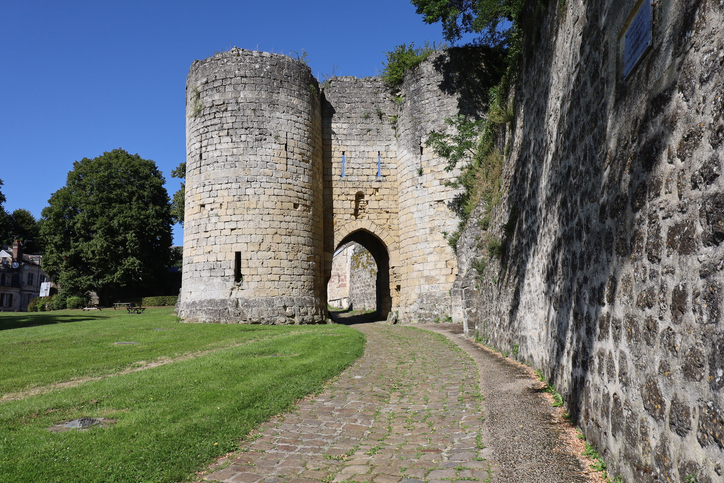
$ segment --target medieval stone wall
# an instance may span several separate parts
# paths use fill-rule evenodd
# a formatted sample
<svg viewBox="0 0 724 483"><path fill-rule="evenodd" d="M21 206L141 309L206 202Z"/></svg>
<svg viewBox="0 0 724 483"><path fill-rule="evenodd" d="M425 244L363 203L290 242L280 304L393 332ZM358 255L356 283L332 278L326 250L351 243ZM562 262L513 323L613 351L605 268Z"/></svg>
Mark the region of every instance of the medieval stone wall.
<svg viewBox="0 0 724 483"><path fill-rule="evenodd" d="M377 268L375 260L369 251L359 244L354 243L352 246L352 253L350 262L349 291L349 300L353 310L363 310L365 311L376 310L376 294Z"/></svg>
<svg viewBox="0 0 724 483"><path fill-rule="evenodd" d="M397 151L393 125L390 120L396 111L392 96L379 78L333 77L324 88L323 119L324 157L325 243L325 257L331 270L332 254L351 235L360 230L368 231L383 244L389 255L389 277L385 280L392 297L392 306L398 306L397 293L393 286L399 283L399 245Z"/></svg>
<svg viewBox="0 0 724 483"><path fill-rule="evenodd" d="M327 285L327 301L328 305L337 309L348 309L350 301L350 274L352 255L354 248L354 244L350 243L339 248L333 260L331 275Z"/></svg>
<svg viewBox="0 0 724 483"><path fill-rule="evenodd" d="M536 12L537 2L528 2L524 61L515 92L515 120L509 138L511 155L506 159L504 200L495 209L489 231L482 231L477 221L486 213L479 207L460 241L461 272L456 289L470 332L542 370L560 392L589 441L598 446L612 474L631 482L680 481L695 474L699 482L723 481L724 467L724 330L721 311L724 282L724 181L721 176L724 132L724 4L711 0L660 1L653 6L652 46L628 78L624 78L623 34L638 4L635 0L570 0L560 9L554 1ZM508 248L501 259L488 259L473 240L478 236L501 239ZM473 267L474 260L483 258L489 262L481 275Z"/></svg>
<svg viewBox="0 0 724 483"><path fill-rule="evenodd" d="M322 239L322 147L319 87L308 66L285 56L233 49L192 65L187 82L187 158L183 282L179 305L179 316L190 321L289 323L322 322L325 309Z"/></svg>
<svg viewBox="0 0 724 483"><path fill-rule="evenodd" d="M236 49L193 63L187 81L187 169L183 283L178 306L179 316L190 321L273 323L309 323L323 320L335 249L349 242L361 243L371 253L377 266L375 307L384 315L394 310L404 322L441 318L452 313L450 292L456 271L455 256L444 237L458 224L448 205L457 192L444 185L458 173L444 170L445 163L423 147L423 138L432 129L444 130L444 119L461 113L461 95L448 81L466 76L447 53L440 53L408 73L401 91L393 92L378 78L334 77L321 88L306 65L284 56Z"/></svg>
<svg viewBox="0 0 724 483"><path fill-rule="evenodd" d="M457 271L454 253L445 236L454 232L459 221L450 208L450 203L461 190L445 185L459 175L459 168L446 172L447 162L437 157L424 143L430 131L446 131L445 117L453 117L462 112L476 115L473 102L461 107L461 91L447 85L450 74L450 53L438 53L406 74L404 83L398 93L399 110L395 125L398 144L398 163L400 222L400 262L402 266L401 307L399 317L402 322L429 322L451 315L453 309L450 293ZM472 49L455 49L454 53L472 53ZM451 69L457 76L461 71Z"/></svg>

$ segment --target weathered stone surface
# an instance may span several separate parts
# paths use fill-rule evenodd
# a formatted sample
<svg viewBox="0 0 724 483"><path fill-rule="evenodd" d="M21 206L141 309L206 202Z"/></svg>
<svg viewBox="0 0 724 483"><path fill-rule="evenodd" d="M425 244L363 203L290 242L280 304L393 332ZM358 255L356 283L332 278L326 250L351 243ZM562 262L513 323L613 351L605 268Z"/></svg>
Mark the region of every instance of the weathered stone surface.
<svg viewBox="0 0 724 483"><path fill-rule="evenodd" d="M677 252L682 255L690 255L696 252L696 231L693 223L688 221L684 222L678 223L669 228L667 235L667 246L670 254Z"/></svg>
<svg viewBox="0 0 724 483"><path fill-rule="evenodd" d="M709 351L709 384L712 391L720 391L724 386L724 337L719 337L711 342L711 347Z"/></svg>
<svg viewBox="0 0 724 483"><path fill-rule="evenodd" d="M685 380L698 382L703 380L706 363L704 352L699 347L695 346L688 349L684 357L682 369Z"/></svg>
<svg viewBox="0 0 724 483"><path fill-rule="evenodd" d="M687 285L684 283L680 283L673 287L671 305L671 317L674 323L678 324L682 321L685 314L686 314L688 293L687 292Z"/></svg>
<svg viewBox="0 0 724 483"><path fill-rule="evenodd" d="M497 83L497 72L488 66L491 53L487 48L453 49L434 55L408 74L399 92L394 93L378 78L333 77L321 87L305 63L284 56L235 48L193 64L187 79L187 167L183 283L177 313L187 321L266 323L308 323L322 320L326 314L326 289L336 249L352 240L366 247L374 258L379 273L367 285L377 285L373 300L356 300L359 308L377 308L384 317L393 310L402 322L442 319L452 314L451 290L457 274L457 262L444 234L453 232L459 222L449 206L461 190L448 186L461 169L446 170L446 163L422 142L431 130L445 130L444 118L461 114L478 116L481 105L461 72L485 72L478 86ZM266 303L265 298L285 297L289 303L282 306Z"/></svg>
<svg viewBox="0 0 724 483"><path fill-rule="evenodd" d="M705 198L700 208L699 213L700 220L704 229L703 240L704 244L710 246L718 246L724 239L724 193L717 193Z"/></svg>
<svg viewBox="0 0 724 483"><path fill-rule="evenodd" d="M702 446L715 445L724 450L724 411L715 403L710 401L699 406L699 419L697 435L697 439Z"/></svg>
<svg viewBox="0 0 724 483"><path fill-rule="evenodd" d="M669 428L683 438L692 429L691 420L691 411L688 405L683 401L679 399L676 394L672 399L669 414Z"/></svg>
<svg viewBox="0 0 724 483"><path fill-rule="evenodd" d="M657 381L655 377L649 377L641 388L640 390L644 408L654 419L661 421L664 419L666 408L666 402L662 394Z"/></svg>
<svg viewBox="0 0 724 483"><path fill-rule="evenodd" d="M603 449L612 475L621 474L624 481L682 481L685 462L696 461L698 481L722 479L714 465L724 457L719 444L699 444L716 436L700 429L700 401L716 401L720 408L724 396L721 333L724 278L724 176L720 176L724 157L724 41L721 34L724 8L714 1L653 2L652 47L627 79L622 77L622 32L637 2L616 3L587 0L566 3L564 16L550 9L539 12L536 39L525 38L524 58L514 93L515 122L509 125L499 142L507 151L501 202L491 213L488 233L498 237L512 207L527 215L525 229L507 241L510 258L482 273L478 287L468 290L468 324L475 330L485 327L493 345L503 348L512 341L527 340L521 356L552 378L573 413L590 415L583 431ZM591 354L593 362L585 373L585 389L579 389L582 353ZM637 415L642 440L634 447L630 444L634 425L629 413ZM594 329L592 334L581 314L591 313ZM467 257L481 256L470 248Z"/></svg>
<svg viewBox="0 0 724 483"><path fill-rule="evenodd" d="M695 320L700 324L707 325L720 323L721 286L719 281L714 281L702 280L703 287L692 292L692 306Z"/></svg>

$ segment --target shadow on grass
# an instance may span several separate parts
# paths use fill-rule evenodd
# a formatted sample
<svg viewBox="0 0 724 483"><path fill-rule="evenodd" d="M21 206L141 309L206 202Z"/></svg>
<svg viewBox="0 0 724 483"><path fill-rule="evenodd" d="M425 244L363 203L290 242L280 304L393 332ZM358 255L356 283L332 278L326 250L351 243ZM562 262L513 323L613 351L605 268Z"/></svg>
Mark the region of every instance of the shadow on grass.
<svg viewBox="0 0 724 483"><path fill-rule="evenodd" d="M83 313L75 314L55 314L51 313L0 313L0 331L21 328L56 324L77 322L106 319L111 317L98 314L91 315Z"/></svg>
<svg viewBox="0 0 724 483"><path fill-rule="evenodd" d="M346 325L351 325L374 322L384 320L377 311L363 311L347 309L348 310L335 310L329 309L330 316L335 323Z"/></svg>

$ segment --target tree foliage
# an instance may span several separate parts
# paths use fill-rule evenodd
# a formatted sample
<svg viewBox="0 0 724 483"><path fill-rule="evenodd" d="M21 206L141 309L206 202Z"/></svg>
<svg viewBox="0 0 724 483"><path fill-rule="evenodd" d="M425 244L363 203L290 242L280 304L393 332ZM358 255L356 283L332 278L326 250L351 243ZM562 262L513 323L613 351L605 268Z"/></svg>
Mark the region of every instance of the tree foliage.
<svg viewBox="0 0 724 483"><path fill-rule="evenodd" d="M468 33L480 34L479 41L492 46L504 45L508 43L513 32L514 23L522 7L523 0L410 0L416 8L417 13L423 15L425 23L432 24L438 22L442 23L444 39L453 43L461 39L463 34Z"/></svg>
<svg viewBox="0 0 724 483"><path fill-rule="evenodd" d="M7 244L7 239L9 239L11 235L11 227L10 218L2 206L6 199L2 192L0 190L0 245ZM0 178L0 188L3 184L3 182Z"/></svg>
<svg viewBox="0 0 724 483"><path fill-rule="evenodd" d="M493 144L495 124L487 120L471 120L461 116L444 119L452 132L441 132L433 131L428 135L426 142L436 154L448 162L447 170L451 170L457 166L461 170L454 183L449 183L454 187L460 187L464 190L451 202L451 207L461 219L464 224L477 203L482 199L489 207L496 203L501 184L502 157Z"/></svg>
<svg viewBox="0 0 724 483"><path fill-rule="evenodd" d="M174 223L179 223L183 226L184 222L185 206L185 188L186 166L186 162L182 162L179 166L172 171L171 176L182 180L180 188L175 192L171 201L171 213Z"/></svg>
<svg viewBox="0 0 724 483"><path fill-rule="evenodd" d="M120 148L93 159L86 158L76 162L67 177L66 185L51 195L48 206L42 211L41 234L47 250L43 261L44 269L67 295L83 294L92 290L97 291L102 303L107 303L114 290L130 287L141 290L153 287L162 275L169 263L171 240L171 215L168 195L164 185L164 179L154 162L128 153Z"/></svg>
<svg viewBox="0 0 724 483"><path fill-rule="evenodd" d="M25 253L40 253L42 250L42 242L40 238L40 234L39 223L29 211L24 209L15 209L9 216L11 238L16 239L24 243L24 249Z"/></svg>

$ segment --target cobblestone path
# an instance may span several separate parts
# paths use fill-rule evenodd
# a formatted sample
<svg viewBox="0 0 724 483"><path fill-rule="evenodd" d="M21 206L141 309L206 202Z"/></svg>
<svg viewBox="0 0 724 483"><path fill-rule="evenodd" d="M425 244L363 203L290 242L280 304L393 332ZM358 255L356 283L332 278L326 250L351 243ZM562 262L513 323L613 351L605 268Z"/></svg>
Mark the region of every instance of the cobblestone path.
<svg viewBox="0 0 724 483"><path fill-rule="evenodd" d="M485 428L484 400L480 392L480 373L478 365L466 352L442 335L410 327L369 323L355 325L368 337L364 356L317 396L301 402L294 412L277 417L264 424L241 451L218 462L203 476L203 481L246 482L383 482L498 481L491 472L490 449L485 447L491 431ZM507 481L547 481L537 473L532 479Z"/></svg>

